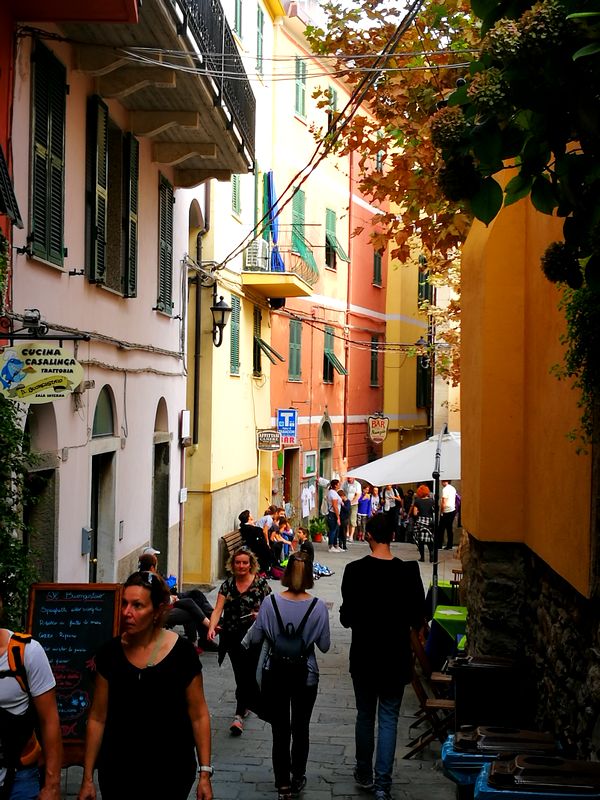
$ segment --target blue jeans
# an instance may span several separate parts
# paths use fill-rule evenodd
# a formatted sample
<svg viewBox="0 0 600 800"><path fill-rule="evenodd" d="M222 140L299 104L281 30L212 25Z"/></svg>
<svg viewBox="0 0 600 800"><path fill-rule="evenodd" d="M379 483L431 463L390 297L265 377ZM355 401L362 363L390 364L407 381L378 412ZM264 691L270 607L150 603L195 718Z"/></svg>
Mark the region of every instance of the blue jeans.
<svg viewBox="0 0 600 800"><path fill-rule="evenodd" d="M328 512L327 516L328 534L328 543L330 548L336 546L338 533L338 527L339 527L336 514L333 512Z"/></svg>
<svg viewBox="0 0 600 800"><path fill-rule="evenodd" d="M21 769L16 772L14 781L10 795L10 800L37 800L40 790L40 780L39 769L35 767Z"/></svg>
<svg viewBox="0 0 600 800"><path fill-rule="evenodd" d="M376 685L376 677L353 677L353 681L357 713L355 729L356 761L356 772L364 779L370 778L373 773L373 756L375 748L375 719L377 711L378 723L377 747L375 762L374 779L375 789L389 793L391 789L399 713L404 690L403 686L378 689Z"/></svg>

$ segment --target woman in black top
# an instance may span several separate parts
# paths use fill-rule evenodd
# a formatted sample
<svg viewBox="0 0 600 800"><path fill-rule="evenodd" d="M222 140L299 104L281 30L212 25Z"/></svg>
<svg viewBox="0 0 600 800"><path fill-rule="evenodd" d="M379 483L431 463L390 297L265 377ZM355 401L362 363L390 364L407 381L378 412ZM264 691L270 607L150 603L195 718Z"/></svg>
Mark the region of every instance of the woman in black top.
<svg viewBox="0 0 600 800"><path fill-rule="evenodd" d="M433 559L434 525L434 510L435 504L433 499L430 495L430 489L424 483L417 488L413 503L413 514L415 519L414 528L414 538L418 548L420 556L420 561L424 562L424 550L426 545L429 551L429 557L430 563Z"/></svg>

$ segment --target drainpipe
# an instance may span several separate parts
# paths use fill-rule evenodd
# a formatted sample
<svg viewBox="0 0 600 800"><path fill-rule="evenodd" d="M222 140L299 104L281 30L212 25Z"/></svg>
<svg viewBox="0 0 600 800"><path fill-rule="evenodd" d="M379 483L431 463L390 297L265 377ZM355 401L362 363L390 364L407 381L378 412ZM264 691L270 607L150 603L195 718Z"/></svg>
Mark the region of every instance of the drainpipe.
<svg viewBox="0 0 600 800"><path fill-rule="evenodd" d="M348 415L349 411L349 360L350 362L348 336L350 316L351 269L352 249L352 212L353 158L351 153L349 156L349 195L348 218L348 228L349 232L348 241L348 257L350 260L347 264L347 272L346 303L344 331L345 335L344 340L344 366L347 374L344 377L344 391L343 406L344 410L343 429L343 444L342 457L345 463L346 471L348 467L347 461L349 449L348 445L349 431Z"/></svg>
<svg viewBox="0 0 600 800"><path fill-rule="evenodd" d="M194 339L194 372L193 395L193 435L192 439L194 446L199 444L199 408L200 386L200 361L201 339L201 283L200 276L196 273L194 280L195 284L195 316ZM196 242L196 262L202 266L202 238L210 231L210 184L207 180L205 187L204 227L198 232Z"/></svg>

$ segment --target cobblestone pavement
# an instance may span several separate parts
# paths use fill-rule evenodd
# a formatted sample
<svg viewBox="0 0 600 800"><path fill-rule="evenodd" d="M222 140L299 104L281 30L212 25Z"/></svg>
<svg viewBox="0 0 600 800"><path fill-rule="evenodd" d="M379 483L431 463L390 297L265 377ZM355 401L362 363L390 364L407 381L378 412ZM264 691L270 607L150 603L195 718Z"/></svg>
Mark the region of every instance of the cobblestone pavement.
<svg viewBox="0 0 600 800"><path fill-rule="evenodd" d="M311 746L307 774L307 786L302 795L303 800L344 800L361 797L368 800L369 795L355 787L352 777L354 758L354 699L348 669L349 632L339 624L340 587L344 564L368 553L367 544L351 543L345 553L328 553L325 545L316 544L316 560L328 565L336 574L316 582L314 592L329 605L333 646L327 654L318 653L321 678L319 692L311 723ZM228 658L219 669L215 652L201 655L203 664L205 691L212 719L214 777L212 782L215 800L276 800L271 764L271 733L268 725L252 715L246 720L243 736L235 738L228 733L234 710L234 681ZM411 688L407 685L401 711L392 795L395 800L453 800L456 788L441 772L439 743L433 744L412 760L401 760L418 704ZM81 773L80 768L73 767L65 771L65 798L76 798ZM458 566L450 552L440 551L439 579L450 578L452 567ZM404 559L417 558L416 547L405 544L393 544L394 553ZM431 577L431 564L420 564L424 585L428 587ZM369 587L365 587L365 602L369 603ZM217 587L207 596L214 601ZM188 799L195 800L195 787Z"/></svg>

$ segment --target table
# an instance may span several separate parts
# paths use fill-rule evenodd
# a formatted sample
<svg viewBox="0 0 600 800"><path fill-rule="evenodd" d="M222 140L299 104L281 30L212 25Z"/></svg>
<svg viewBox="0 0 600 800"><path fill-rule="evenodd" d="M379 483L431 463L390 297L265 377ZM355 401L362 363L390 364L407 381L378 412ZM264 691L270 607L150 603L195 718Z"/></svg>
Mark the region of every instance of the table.
<svg viewBox="0 0 600 800"><path fill-rule="evenodd" d="M455 643L458 636L463 636L466 632L467 608L463 606L452 606L438 605L434 613L433 618L449 635Z"/></svg>
<svg viewBox="0 0 600 800"><path fill-rule="evenodd" d="M467 608L462 606L447 606L441 605L436 608L431 624L430 631L425 647L426 652L433 670L440 670L447 658L456 654L457 650L457 637L464 637L466 629Z"/></svg>
<svg viewBox="0 0 600 800"><path fill-rule="evenodd" d="M449 580L439 580L438 585L437 602L447 605L451 605L452 601L452 588ZM432 619L433 589L430 584L425 601L425 614L428 621Z"/></svg>

